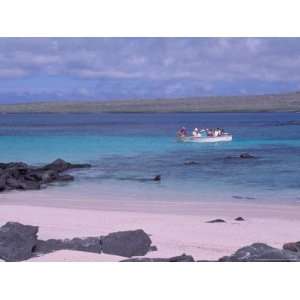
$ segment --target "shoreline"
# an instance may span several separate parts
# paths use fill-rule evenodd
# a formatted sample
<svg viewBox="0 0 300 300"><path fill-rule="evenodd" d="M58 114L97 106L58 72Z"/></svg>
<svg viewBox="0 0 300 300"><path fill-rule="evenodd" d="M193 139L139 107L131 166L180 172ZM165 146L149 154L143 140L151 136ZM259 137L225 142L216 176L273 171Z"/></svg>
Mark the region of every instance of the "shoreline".
<svg viewBox="0 0 300 300"><path fill-rule="evenodd" d="M157 201L149 203L141 201L124 202L116 200L98 200L97 203L89 202L83 203L64 199L57 206L58 200L47 198L47 192L43 191L38 198L34 192L14 193L7 194L5 198L1 197L0 204L0 219L1 225L8 221L14 221L39 226L39 237L43 239L97 236L116 231L142 229L149 234L158 251L148 253L145 257L167 257L179 255L183 253L194 256L195 260L216 260L223 256L231 254L241 247L257 242L262 242L278 248L287 242L296 241L300 239L300 212L300 205L290 205L227 203L212 203L171 202ZM62 250L31 259L31 261L119 261L125 258L117 256L66 250ZM219 223L211 224L205 222L217 218L223 218L227 223ZM243 217L245 221L238 222L233 219L237 217ZM36 198L32 201L28 201L30 197ZM43 193L45 198L41 198Z"/></svg>
<svg viewBox="0 0 300 300"><path fill-rule="evenodd" d="M34 102L24 102L9 104L0 104L0 112L6 113L11 112L20 113L31 112L35 113L50 112L56 113L65 112L91 112L126 113L149 113L166 112L170 113L179 112L271 112L299 112L299 93L290 91L285 93L267 94L235 95L219 96L201 96L173 98L126 99L110 101L102 99L86 101L82 100L77 101L71 100L53 100Z"/></svg>
<svg viewBox="0 0 300 300"><path fill-rule="evenodd" d="M116 197L96 198L89 195L83 196L82 194L78 195L75 191L68 192L56 189L43 189L45 190L27 191L13 191L5 192L0 195L0 205L32 206L35 207L47 207L67 209L92 210L109 211L151 213L168 214L201 215L204 211L207 213L237 211L244 211L254 216L262 216L266 212L272 210L273 214L277 212L276 217L284 217L282 214L287 209L290 213L294 212L298 217L298 213L295 209L295 207L299 208L300 214L300 201L290 201L285 203L281 200L272 202L253 200L249 202L239 199L226 200L214 199L210 201L204 200L196 201L190 200L186 201L174 200L140 200Z"/></svg>

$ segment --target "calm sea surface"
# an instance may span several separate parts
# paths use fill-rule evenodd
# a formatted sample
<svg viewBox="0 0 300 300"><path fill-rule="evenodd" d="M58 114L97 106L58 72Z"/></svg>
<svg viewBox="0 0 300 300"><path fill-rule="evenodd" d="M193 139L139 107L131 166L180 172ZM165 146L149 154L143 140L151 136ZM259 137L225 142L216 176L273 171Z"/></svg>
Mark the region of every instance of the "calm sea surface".
<svg viewBox="0 0 300 300"><path fill-rule="evenodd" d="M245 113L241 114L221 113L176 113L172 114L0 114L0 162L23 161L33 164L47 163L57 158L61 158L73 162L88 162L94 165L92 169L73 172L76 177L75 182L51 187L47 190L64 193L75 193L85 196L114 199L132 199L188 201L218 200L261 201L286 201L293 202L300 201L300 125L290 124L290 120L300 122L300 114L292 113ZM233 134L233 141L228 143L202 144L177 142L175 138L176 131L181 125L191 129L195 127L201 128L220 127ZM227 156L238 156L243 152L247 152L257 157L257 159L226 159ZM163 180L159 183L143 180L161 174ZM185 161L196 161L195 165L186 165Z"/></svg>

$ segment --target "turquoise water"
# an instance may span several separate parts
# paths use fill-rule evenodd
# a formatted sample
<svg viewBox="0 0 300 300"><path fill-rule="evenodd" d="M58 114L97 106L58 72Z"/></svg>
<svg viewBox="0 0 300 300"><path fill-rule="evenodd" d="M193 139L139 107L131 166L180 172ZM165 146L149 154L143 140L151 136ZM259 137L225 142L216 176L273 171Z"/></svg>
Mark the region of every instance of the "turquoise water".
<svg viewBox="0 0 300 300"><path fill-rule="evenodd" d="M88 162L93 165L93 169L75 171L76 181L67 186L56 186L51 188L63 193L74 192L95 197L134 199L196 201L209 200L276 201L300 201L300 182L299 178L300 156L300 125L289 125L289 121L300 121L300 114L292 113L245 113L241 114L193 113L180 113L176 114L5 114L0 117L0 153L1 161L23 161L33 164L47 163L59 157L72 162ZM221 127L233 134L234 140L229 143L203 144L180 143L175 140L175 132L181 125L191 129L195 127ZM248 152L258 157L250 160L224 159L228 156L237 156L243 152ZM162 174L161 184L142 180L157 174ZM185 165L184 161L196 161L196 165Z"/></svg>

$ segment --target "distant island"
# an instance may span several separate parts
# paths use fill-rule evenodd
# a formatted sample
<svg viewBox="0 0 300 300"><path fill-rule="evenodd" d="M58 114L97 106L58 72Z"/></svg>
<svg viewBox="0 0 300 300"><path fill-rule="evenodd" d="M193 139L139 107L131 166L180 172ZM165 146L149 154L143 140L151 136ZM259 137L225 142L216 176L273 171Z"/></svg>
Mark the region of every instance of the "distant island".
<svg viewBox="0 0 300 300"><path fill-rule="evenodd" d="M75 113L84 112L99 113L103 112L124 113L172 112L300 112L300 92L293 93L237 96L220 96L198 97L191 98L169 99L141 100L83 101L53 101L15 104L0 104L0 113Z"/></svg>

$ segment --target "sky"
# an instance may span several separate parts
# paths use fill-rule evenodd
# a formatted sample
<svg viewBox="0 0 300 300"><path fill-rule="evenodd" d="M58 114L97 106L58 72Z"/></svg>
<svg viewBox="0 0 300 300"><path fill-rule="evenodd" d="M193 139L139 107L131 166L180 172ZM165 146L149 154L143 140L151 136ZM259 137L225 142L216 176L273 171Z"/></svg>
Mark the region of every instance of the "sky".
<svg viewBox="0 0 300 300"><path fill-rule="evenodd" d="M300 90L300 38L0 38L0 103L12 103L54 100L109 100L175 98L223 95L236 95L278 93Z"/></svg>

